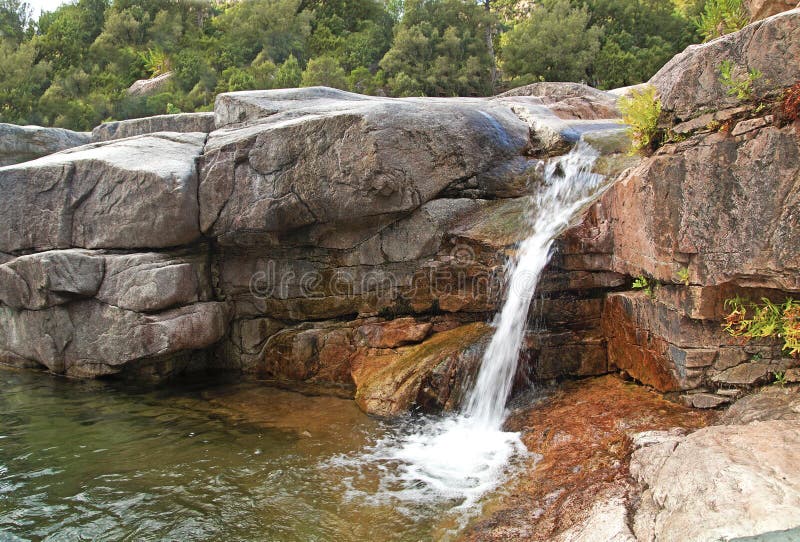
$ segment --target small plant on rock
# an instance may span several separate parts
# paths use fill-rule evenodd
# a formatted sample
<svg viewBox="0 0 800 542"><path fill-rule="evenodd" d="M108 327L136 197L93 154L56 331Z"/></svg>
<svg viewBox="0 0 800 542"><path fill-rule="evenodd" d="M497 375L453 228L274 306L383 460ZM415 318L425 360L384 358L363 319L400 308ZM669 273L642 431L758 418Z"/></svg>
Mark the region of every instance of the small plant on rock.
<svg viewBox="0 0 800 542"><path fill-rule="evenodd" d="M623 122L629 126L629 133L633 142L633 150L636 151L656 147L660 141L662 134L658 127L658 123L662 109L662 103L656 95L656 88L648 85L644 90L639 91L633 90L630 95L620 99L619 106L623 116Z"/></svg>
<svg viewBox="0 0 800 542"><path fill-rule="evenodd" d="M742 101L748 101L752 100L754 95L753 84L763 77L763 73L758 70L752 69L745 75L738 75L733 62L729 60L724 60L719 64L720 81L725 88L729 96L733 96Z"/></svg>
<svg viewBox="0 0 800 542"><path fill-rule="evenodd" d="M685 267L678 270L677 275L678 277L680 282L687 286L690 284L690 277L688 268L685 268Z"/></svg>
<svg viewBox="0 0 800 542"><path fill-rule="evenodd" d="M735 337L741 337L747 340L755 338L780 338L784 341L783 350L787 355L800 357L800 303L790 298L780 305L774 303L764 297L761 304L751 303L737 296L725 301L725 308L731 311L724 318L723 327L726 332Z"/></svg>
<svg viewBox="0 0 800 542"><path fill-rule="evenodd" d="M703 13L692 21L703 36L705 41L709 41L716 38L739 30L748 24L749 18L741 0L708 0L705 4Z"/></svg>
<svg viewBox="0 0 800 542"><path fill-rule="evenodd" d="M646 295L652 299L654 298L656 293L656 289L660 286L658 281L652 280L652 281L643 275L640 275L634 279L632 286L633 289L643 291Z"/></svg>
<svg viewBox="0 0 800 542"><path fill-rule="evenodd" d="M785 372L776 372L775 374L774 372L775 384L779 384L781 388L785 387L786 383L787 383L785 375Z"/></svg>

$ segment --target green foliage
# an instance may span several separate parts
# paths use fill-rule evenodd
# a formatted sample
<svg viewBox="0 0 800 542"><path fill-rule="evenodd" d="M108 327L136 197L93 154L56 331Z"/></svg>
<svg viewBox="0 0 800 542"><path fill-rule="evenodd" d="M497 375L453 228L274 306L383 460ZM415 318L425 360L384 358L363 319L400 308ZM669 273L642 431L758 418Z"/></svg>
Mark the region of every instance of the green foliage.
<svg viewBox="0 0 800 542"><path fill-rule="evenodd" d="M619 108L623 116L623 122L629 126L629 131L633 144L634 151L651 148L659 142L660 133L658 127L658 122L661 112L662 105L656 94L656 88L648 85L644 90L631 92L630 96L621 98L619 102Z"/></svg>
<svg viewBox="0 0 800 542"><path fill-rule="evenodd" d="M648 79L665 60L697 37L688 19L699 13L698 0L544 0L528 4L507 0L277 0L201 2L187 0L73 0L32 20L30 7L22 0L0 0L0 121L43 124L85 130L106 119L122 119L163 113L169 104L182 111L211 110L217 92L324 84L368 94L403 96L486 96L504 87L539 80L577 80L605 88L636 83ZM125 91L136 81L170 71L175 75L152 96L131 96Z"/></svg>
<svg viewBox="0 0 800 542"><path fill-rule="evenodd" d="M796 357L800 355L800 303L789 298L781 305L772 303L769 299L763 298L761 304L753 303L738 297L725 300L724 306L730 312L724 317L723 329L734 337L741 337L746 339L761 338L780 338L784 341L783 350L788 354Z"/></svg>
<svg viewBox="0 0 800 542"><path fill-rule="evenodd" d="M156 48L148 50L140 54L143 63L145 68L150 74L151 77L159 76L171 70L171 63L166 53L160 48L156 47Z"/></svg>
<svg viewBox="0 0 800 542"><path fill-rule="evenodd" d="M486 40L486 33L494 23L494 17L479 4L466 0L406 0L403 18L396 29L392 46L379 63L385 73L389 92L395 96L422 94L430 96L484 96L492 92L491 70L493 63Z"/></svg>
<svg viewBox="0 0 800 542"><path fill-rule="evenodd" d="M321 56L310 60L305 71L303 73L301 81L301 86L305 87L314 86L325 86L342 89L347 89L348 86L346 78L346 74L344 70L336 59L330 56Z"/></svg>
<svg viewBox="0 0 800 542"><path fill-rule="evenodd" d="M785 386L787 382L784 370L780 372L775 372L774 375L775 380L775 384L779 385L781 388L785 387Z"/></svg>
<svg viewBox="0 0 800 542"><path fill-rule="evenodd" d="M677 275L681 283L682 283L687 286L690 284L690 274L688 268L682 268L678 270Z"/></svg>
<svg viewBox="0 0 800 542"><path fill-rule="evenodd" d="M658 281L654 280L650 280L646 277L644 275L640 275L634 279L632 286L633 289L643 291L646 295L652 299L655 298L656 292L660 285Z"/></svg>
<svg viewBox="0 0 800 542"><path fill-rule="evenodd" d="M697 17L693 21L705 41L709 41L723 35L740 30L748 24L749 20L742 0L707 0L702 14Z"/></svg>
<svg viewBox="0 0 800 542"><path fill-rule="evenodd" d="M569 0L549 0L535 6L532 11L530 17L520 22L502 36L500 41L502 54L501 68L506 75L511 78L512 84L525 84L537 81L576 81L587 80L593 58L597 55L600 45L601 28L590 24L590 16L587 7L573 7Z"/></svg>
<svg viewBox="0 0 800 542"><path fill-rule="evenodd" d="M177 114L182 113L182 110L173 104L171 103L167 103L166 108L166 114Z"/></svg>
<svg viewBox="0 0 800 542"><path fill-rule="evenodd" d="M31 23L31 15L32 11L28 3L17 0L0 0L0 40L7 40L15 44L20 43L25 37L27 31Z"/></svg>
<svg viewBox="0 0 800 542"><path fill-rule="evenodd" d="M637 84L647 80L673 56L698 39L690 19L696 8L696 0L688 0L675 3L663 0L573 0L574 5L587 8L590 15L588 25L602 28L599 50L589 65L587 81L598 88L608 89Z"/></svg>
<svg viewBox="0 0 800 542"><path fill-rule="evenodd" d="M752 100L754 95L753 84L764 76L759 70L752 69L745 73L739 74L735 65L729 60L724 60L719 64L720 80L721 84L725 87L728 95L737 97L737 99L744 101L748 101Z"/></svg>

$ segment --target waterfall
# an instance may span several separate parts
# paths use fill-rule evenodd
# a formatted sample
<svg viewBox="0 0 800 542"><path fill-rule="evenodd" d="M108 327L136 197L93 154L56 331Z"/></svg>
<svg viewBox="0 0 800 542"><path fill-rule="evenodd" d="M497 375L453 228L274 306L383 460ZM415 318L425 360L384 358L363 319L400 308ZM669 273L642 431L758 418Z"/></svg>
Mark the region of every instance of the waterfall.
<svg viewBox="0 0 800 542"><path fill-rule="evenodd" d="M550 259L553 240L566 228L573 216L594 196L604 177L591 171L599 153L585 143L579 143L572 152L549 163L545 171L545 185L534 197L531 209L531 234L519 247L518 254L507 273L509 277L504 305L496 320L496 330L482 360L476 381L467 399L464 415L483 426L499 428L503 424L506 402L510 394L526 326L528 313L541 273Z"/></svg>
<svg viewBox="0 0 800 542"><path fill-rule="evenodd" d="M449 499L458 502L456 509L471 509L487 493L503 482L511 458L528 453L518 433L504 432L502 426L506 416L506 403L509 397L527 322L528 311L541 273L549 260L554 239L564 230L579 211L592 200L602 186L603 176L590 172L599 154L591 147L581 142L568 154L551 160L546 167L543 185L531 199L530 214L530 234L519 247L516 256L506 270L507 281L503 308L495 319L495 332L481 362L476 379L459 414L447 417L429 418L418 424L408 424L390 434L350 464L357 467L366 464L378 464L381 474L380 490L370 498L379 502L386 500L417 505Z"/></svg>

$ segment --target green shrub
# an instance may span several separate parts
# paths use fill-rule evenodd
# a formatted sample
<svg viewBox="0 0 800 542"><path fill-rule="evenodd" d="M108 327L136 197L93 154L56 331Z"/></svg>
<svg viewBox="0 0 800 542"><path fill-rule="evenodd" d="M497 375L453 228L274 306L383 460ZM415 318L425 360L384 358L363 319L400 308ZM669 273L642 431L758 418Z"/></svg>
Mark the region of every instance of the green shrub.
<svg viewBox="0 0 800 542"><path fill-rule="evenodd" d="M800 356L800 303L789 298L783 304L777 305L764 297L761 304L751 303L739 297L725 300L725 307L731 311L724 318L723 327L730 335L747 339L758 338L781 338L784 342L783 350L789 355Z"/></svg>
<svg viewBox="0 0 800 542"><path fill-rule="evenodd" d="M763 73L756 69L752 69L745 75L737 75L733 62L729 60L725 60L720 63L719 68L721 85L725 86L728 96L736 96L738 100L747 101L752 100L754 95L753 84L763 77Z"/></svg>
<svg viewBox="0 0 800 542"><path fill-rule="evenodd" d="M705 41L709 41L716 38L739 30L748 24L749 20L745 9L742 0L708 0L705 5L703 13L700 16L693 20L698 30L703 36Z"/></svg>
<svg viewBox="0 0 800 542"><path fill-rule="evenodd" d="M656 290L660 287L660 283L656 280L650 280L646 278L643 274L635 278L631 288L643 291L646 295L652 299L654 299L656 295Z"/></svg>
<svg viewBox="0 0 800 542"><path fill-rule="evenodd" d="M660 141L660 131L657 127L662 108L661 100L656 97L656 89L651 85L640 91L632 90L631 96L620 98L619 107L623 115L623 120L629 127L629 133L631 137L634 151L654 147Z"/></svg>

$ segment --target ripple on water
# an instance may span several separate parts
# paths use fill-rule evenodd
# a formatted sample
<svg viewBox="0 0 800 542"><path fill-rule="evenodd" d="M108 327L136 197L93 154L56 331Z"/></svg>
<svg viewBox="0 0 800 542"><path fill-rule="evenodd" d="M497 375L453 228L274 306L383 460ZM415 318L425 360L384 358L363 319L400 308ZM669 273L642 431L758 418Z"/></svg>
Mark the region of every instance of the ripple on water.
<svg viewBox="0 0 800 542"><path fill-rule="evenodd" d="M415 487L414 475L402 457L381 457L389 453L385 444L397 437L410 439L425 428L423 419L408 427L379 421L363 415L351 401L328 397L311 397L249 383L231 385L145 390L95 382L81 383L37 374L0 370L0 502L0 540L31 540L123 539L136 540L363 540L411 541L444 538L462 513L448 514L465 500L443 496L415 502L371 493L385 488L392 491ZM352 458L351 465L338 464L330 458Z"/></svg>

